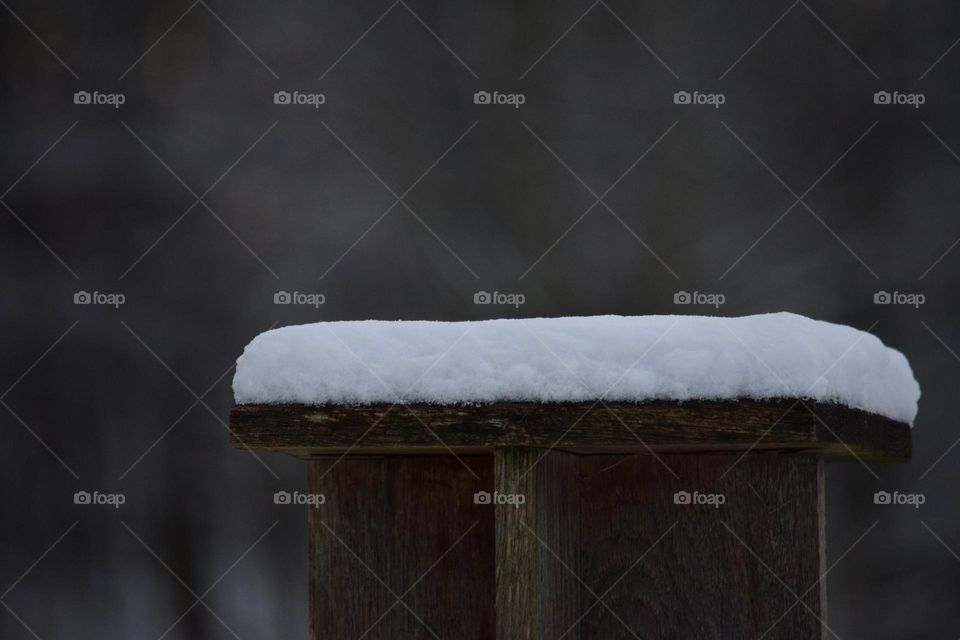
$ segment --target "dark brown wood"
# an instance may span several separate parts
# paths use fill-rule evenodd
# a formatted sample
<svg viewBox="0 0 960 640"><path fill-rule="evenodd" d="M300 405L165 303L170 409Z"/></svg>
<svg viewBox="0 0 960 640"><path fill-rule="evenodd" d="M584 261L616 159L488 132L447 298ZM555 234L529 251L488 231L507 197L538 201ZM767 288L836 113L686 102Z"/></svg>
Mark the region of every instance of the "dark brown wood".
<svg viewBox="0 0 960 640"><path fill-rule="evenodd" d="M911 432L908 425L850 407L794 400L764 401L743 400L735 402L711 401L628 403L501 403L471 406L432 405L366 406L244 405L234 407L231 413L231 443L237 447L259 448L305 456L345 452L362 453L448 453L447 447L459 453L491 453L494 447L530 446L582 453L654 451L663 452L770 450L816 451L831 459L860 459L866 461L905 461L911 457Z"/></svg>
<svg viewBox="0 0 960 640"><path fill-rule="evenodd" d="M823 582L823 477L821 460L816 455L762 453L743 457L727 454L632 456L614 462L611 456L580 457L582 474L580 574L586 586L581 595L585 614L580 623L581 639L674 638L713 638L818 639L826 637ZM678 492L723 495L725 502L718 508L705 504L677 504L673 496Z"/></svg>
<svg viewBox="0 0 960 640"><path fill-rule="evenodd" d="M462 458L474 473L450 455L419 457L352 457L309 461L309 492L325 495L324 505L309 509L309 543L310 637L316 640L375 640L455 638L487 640L494 636L494 519L492 506L474 503L474 492L493 489L492 457Z"/></svg>
<svg viewBox="0 0 960 640"><path fill-rule="evenodd" d="M578 582L580 539L578 457L567 453L527 448L498 448L495 454L495 503L496 533L496 616L498 640L543 640L557 638L575 624L580 604L580 586ZM573 640L580 640L575 630L565 636Z"/></svg>
<svg viewBox="0 0 960 640"><path fill-rule="evenodd" d="M908 425L847 407L794 400L744 402L556 403L503 403L475 406L236 406L231 413L232 445L291 453L308 459L310 492L325 494L325 504L310 511L310 637L329 639L443 638L611 640L634 638L825 638L823 460L901 461L911 457L911 432Z"/></svg>
<svg viewBox="0 0 960 640"><path fill-rule="evenodd" d="M819 456L807 454L665 454L661 456L579 456L526 448L497 449L494 475L497 491L527 496L520 509L506 504L496 507L497 638L532 640L612 640L634 638L721 638L820 639L826 637L825 586L821 580L824 571L823 464ZM689 504L676 497L680 491L690 496Z"/></svg>

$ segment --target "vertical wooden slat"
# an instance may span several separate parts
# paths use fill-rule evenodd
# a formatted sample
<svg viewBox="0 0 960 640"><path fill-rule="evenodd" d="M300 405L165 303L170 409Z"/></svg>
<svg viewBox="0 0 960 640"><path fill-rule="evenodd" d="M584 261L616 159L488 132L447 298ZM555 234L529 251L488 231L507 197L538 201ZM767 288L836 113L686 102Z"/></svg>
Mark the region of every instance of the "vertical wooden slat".
<svg viewBox="0 0 960 640"><path fill-rule="evenodd" d="M826 546L826 501L825 497L826 487L824 460L823 456L817 456L816 483L816 490L818 497L816 517L819 528L817 541L818 565L818 578L825 576L827 569ZM825 578L820 581L818 586L814 591L819 597L819 616L827 623L827 584ZM825 640L832 636L825 623L821 628L820 640Z"/></svg>
<svg viewBox="0 0 960 640"><path fill-rule="evenodd" d="M577 581L580 527L579 510L579 481L576 455L530 448L511 447L495 449L495 488L501 504L496 504L496 588L497 636L499 640L537 640L557 637L569 630L565 637L576 640L580 637L576 626L570 629L578 614L580 588ZM523 505L516 504L517 496L523 496Z"/></svg>
<svg viewBox="0 0 960 640"><path fill-rule="evenodd" d="M498 640L530 640L539 639L541 622L537 614L540 598L539 579L540 555L536 539L527 532L528 528L534 531L538 529L536 509L524 506L523 510L506 505L496 505L496 546L496 631ZM496 493L521 495L535 505L537 484L535 475L522 475L536 460L537 450L526 448L504 448L496 450L494 474Z"/></svg>

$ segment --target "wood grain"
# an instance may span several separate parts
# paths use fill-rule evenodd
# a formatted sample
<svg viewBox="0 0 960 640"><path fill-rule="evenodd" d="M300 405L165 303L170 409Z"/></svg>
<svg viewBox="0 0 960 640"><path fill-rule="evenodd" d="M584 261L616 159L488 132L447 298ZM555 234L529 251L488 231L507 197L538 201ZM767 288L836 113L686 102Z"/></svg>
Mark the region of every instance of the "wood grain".
<svg viewBox="0 0 960 640"><path fill-rule="evenodd" d="M491 456L462 458L480 478L475 478L452 456L354 456L310 461L310 491L327 497L320 509L310 509L310 591L311 637L338 640L407 638L479 638L505 640L583 640L727 638L823 639L825 614L823 512L823 463L819 455L765 452L740 454L581 455L524 447L504 447ZM524 504L474 504L475 492L523 494ZM723 505L677 503L677 491L724 496ZM417 616L395 601L398 594Z"/></svg>
<svg viewBox="0 0 960 640"><path fill-rule="evenodd" d="M581 457L583 476L581 521L589 541L581 546L582 578L607 606L595 604L581 620L582 639L616 640L638 637L663 639L716 638L816 639L825 637L824 586L819 580L824 560L822 462L812 454L765 454L747 455L739 463L734 455L695 455L633 456L613 465L609 456ZM674 494L679 491L724 495L725 503L718 508L705 504L676 504ZM584 594L585 609L597 599ZM795 593L806 606L795 605Z"/></svg>
<svg viewBox="0 0 960 640"><path fill-rule="evenodd" d="M309 545L310 637L316 640L355 640L363 635L365 640L458 638L488 640L494 636L494 520L491 506L474 504L474 492L492 489L493 458L462 458L479 478L475 477L453 456L420 457L351 457L340 460L318 460L309 462L309 491L324 494L326 502L317 509L309 509ZM396 602L399 595L410 610Z"/></svg>
<svg viewBox="0 0 960 640"><path fill-rule="evenodd" d="M580 547L579 504L580 488L577 457L567 453L527 448L504 447L497 450L495 456L495 489L502 496L524 496L524 503L520 505L506 503L496 505L496 615L498 640L538 640L558 637L576 623L580 601L580 586L577 580ZM579 636L575 629L565 637L578 640Z"/></svg>
<svg viewBox="0 0 960 640"><path fill-rule="evenodd" d="M497 449L494 475L498 491L526 493L527 503L521 508L497 507L497 639L578 640L729 638L819 639L825 637L825 587L819 579L824 569L822 461L816 455L760 453L742 457L729 454L666 454L662 456L581 456L524 448ZM722 505L695 504L697 495L724 496ZM689 492L692 504L677 504L676 492Z"/></svg>
<svg viewBox="0 0 960 640"><path fill-rule="evenodd" d="M825 638L825 587L819 579L824 569L823 461L828 459L909 460L909 426L837 405L745 401L609 405L504 403L473 407L424 406L368 407L240 406L232 411L233 444L291 453L308 458L310 491L328 498L319 509L309 509L311 637L316 639L459 638L610 640L634 638ZM676 493L723 496L723 505L685 504L674 497ZM474 493L487 491L495 504L475 504ZM495 492L525 497L520 507L506 497L498 504Z"/></svg>
<svg viewBox="0 0 960 640"><path fill-rule="evenodd" d="M303 456L336 454L341 452L390 454L447 453L449 448L459 453L492 453L494 447L545 447L578 453L654 451L663 452L770 450L817 451L832 460L903 461L911 457L911 431L908 425L842 405L802 402L794 400L764 401L745 400L734 402L711 401L628 403L501 403L471 406L428 405L370 406L241 405L231 409L231 445L279 451Z"/></svg>

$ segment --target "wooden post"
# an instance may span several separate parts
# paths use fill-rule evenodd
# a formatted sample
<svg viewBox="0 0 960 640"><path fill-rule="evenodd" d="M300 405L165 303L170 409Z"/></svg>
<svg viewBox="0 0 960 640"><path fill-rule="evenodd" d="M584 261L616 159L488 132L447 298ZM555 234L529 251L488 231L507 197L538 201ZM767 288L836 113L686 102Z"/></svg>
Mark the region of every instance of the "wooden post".
<svg viewBox="0 0 960 640"><path fill-rule="evenodd" d="M308 459L310 492L324 494L325 503L310 512L310 620L313 639L466 638L509 640L599 640L641 638L746 638L823 640L827 635L824 582L823 461L902 461L910 458L909 426L845 406L779 401L616 404L596 409L581 404L502 403L475 407L411 406L395 411L382 407L240 406L231 412L232 444L290 453Z"/></svg>

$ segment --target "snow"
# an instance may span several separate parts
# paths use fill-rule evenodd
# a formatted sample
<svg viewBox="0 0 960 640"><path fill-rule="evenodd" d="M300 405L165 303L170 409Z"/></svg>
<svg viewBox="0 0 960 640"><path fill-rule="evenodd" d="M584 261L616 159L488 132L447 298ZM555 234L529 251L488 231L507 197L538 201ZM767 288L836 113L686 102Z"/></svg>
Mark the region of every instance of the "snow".
<svg viewBox="0 0 960 640"><path fill-rule="evenodd" d="M906 358L871 334L847 326L818 321L788 312L740 317L672 316L611 316L511 319L459 322L415 321L359 321L325 322L280 328L256 336L238 360L233 385L236 404L359 404L420 402L469 405L502 401L617 401L802 398L848 405L913 425L920 389Z"/></svg>

